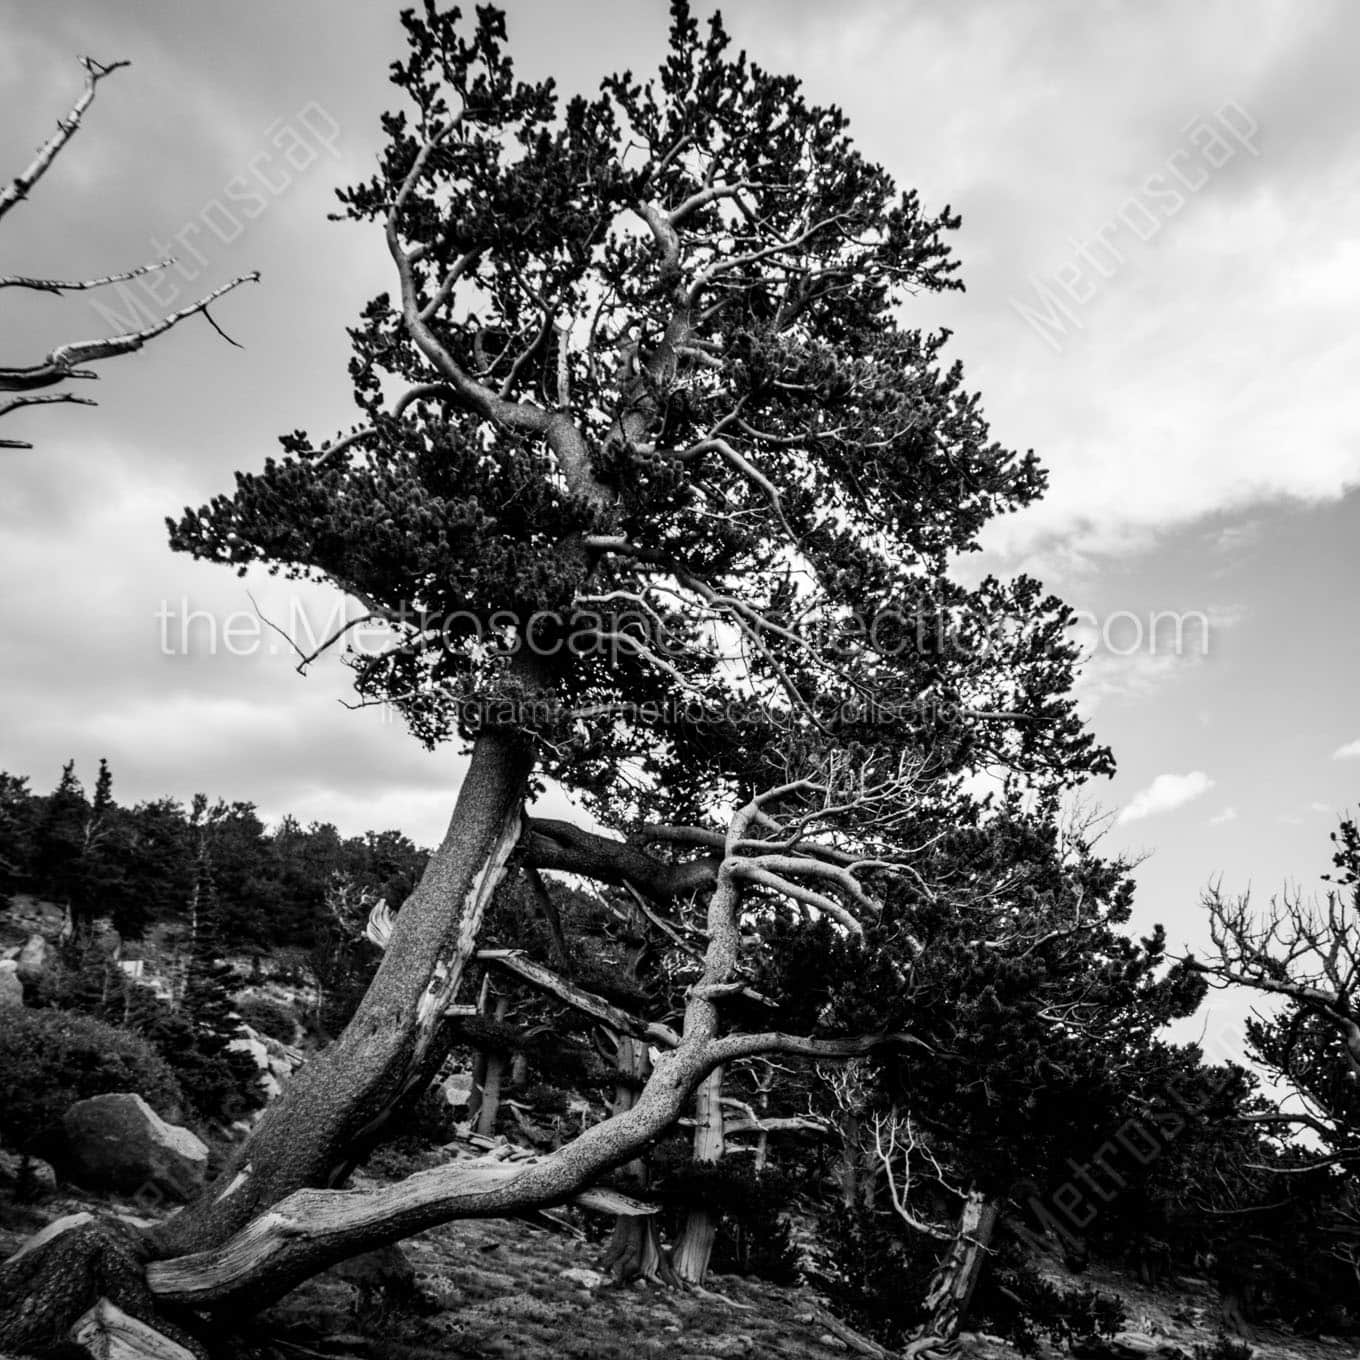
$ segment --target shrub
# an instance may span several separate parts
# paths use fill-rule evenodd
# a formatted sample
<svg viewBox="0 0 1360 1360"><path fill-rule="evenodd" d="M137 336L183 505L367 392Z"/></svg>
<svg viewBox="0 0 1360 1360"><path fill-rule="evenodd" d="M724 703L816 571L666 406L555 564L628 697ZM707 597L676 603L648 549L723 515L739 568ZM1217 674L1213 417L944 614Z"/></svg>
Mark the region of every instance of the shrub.
<svg viewBox="0 0 1360 1360"><path fill-rule="evenodd" d="M1220 1332L1212 1344L1196 1343L1193 1348L1194 1360L1250 1360L1254 1352L1250 1345Z"/></svg>
<svg viewBox="0 0 1360 1360"><path fill-rule="evenodd" d="M246 1116L263 1105L266 1098L256 1063L248 1052L226 1048L227 1039L203 1028L185 1006L177 1010L145 988L135 988L127 1010L128 1026L149 1041L164 1058L182 1089L187 1105L199 1120L228 1122Z"/></svg>
<svg viewBox="0 0 1360 1360"><path fill-rule="evenodd" d="M259 995L247 995L236 999L235 1007L244 1023L268 1037L290 1045L296 1041L298 1026L297 1021L290 1009L281 1004Z"/></svg>
<svg viewBox="0 0 1360 1360"><path fill-rule="evenodd" d="M140 1094L159 1114L172 1120L179 1119L183 1100L181 1089L170 1067L143 1037L85 1015L72 1012L13 1008L0 1028L0 1088L9 1093L0 1106L0 1140L22 1152L35 1150L58 1129L63 1112L78 1100L115 1091Z"/></svg>
<svg viewBox="0 0 1360 1360"><path fill-rule="evenodd" d="M996 1255L982 1278L973 1309L975 1323L1011 1342L1018 1350L1029 1355L1039 1354L1043 1337L1054 1346L1080 1353L1102 1351L1100 1339L1112 1337L1126 1322L1125 1306L1118 1297L1086 1288L1064 1289L1041 1277L1013 1242L1003 1241L994 1248Z"/></svg>
<svg viewBox="0 0 1360 1360"><path fill-rule="evenodd" d="M688 1147L676 1139L656 1151L652 1164L654 1178L646 1196L667 1206L669 1226L676 1231L688 1210L705 1208L721 1216L712 1259L713 1270L755 1276L780 1285L792 1284L797 1276L797 1259L784 1213L795 1195L796 1179L774 1168L758 1172L747 1158L731 1154L714 1163L693 1162Z"/></svg>

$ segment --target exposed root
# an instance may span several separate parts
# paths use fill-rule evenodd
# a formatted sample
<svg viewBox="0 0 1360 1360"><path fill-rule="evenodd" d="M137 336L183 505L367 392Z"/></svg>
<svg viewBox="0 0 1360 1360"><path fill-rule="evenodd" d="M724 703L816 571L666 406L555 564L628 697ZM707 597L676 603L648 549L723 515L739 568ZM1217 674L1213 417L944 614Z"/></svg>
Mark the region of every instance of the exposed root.
<svg viewBox="0 0 1360 1360"><path fill-rule="evenodd" d="M734 1309L746 1311L757 1311L754 1305L743 1303L694 1283L687 1283L682 1286L689 1292L706 1301L717 1302Z"/></svg>

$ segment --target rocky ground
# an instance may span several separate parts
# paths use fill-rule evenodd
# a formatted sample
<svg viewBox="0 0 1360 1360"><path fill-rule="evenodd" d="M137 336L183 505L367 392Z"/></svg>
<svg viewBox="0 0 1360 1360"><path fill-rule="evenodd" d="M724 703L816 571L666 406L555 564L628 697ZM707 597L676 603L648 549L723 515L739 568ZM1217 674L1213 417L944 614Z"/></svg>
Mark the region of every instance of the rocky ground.
<svg viewBox="0 0 1360 1360"><path fill-rule="evenodd" d="M783 1357L789 1360L827 1360L856 1353L854 1340L809 1292L735 1277L713 1276L705 1293L687 1293L645 1285L617 1286L595 1270L600 1248L567 1234L512 1220L452 1224L407 1241L401 1249L411 1270L405 1283L367 1261L328 1272L304 1285L257 1319L252 1332L232 1344L243 1360L317 1360L322 1357L371 1357L375 1360L467 1360L488 1356L512 1360L624 1360L651 1357L679 1360L702 1357ZM1154 1291L1093 1267L1082 1282L1125 1299L1129 1330L1101 1352L1106 1360L1171 1360L1213 1346L1222 1323L1209 1283L1187 1277ZM59 1216L89 1208L135 1213L134 1205L59 1192L34 1206L16 1205L0 1188L0 1260L12 1253L30 1232ZM1357 1346L1328 1338L1308 1340L1257 1326L1252 1337L1253 1360L1354 1360ZM999 1339L967 1332L959 1360L1018 1360L1018 1352ZM1050 1348L1042 1360L1057 1360Z"/></svg>

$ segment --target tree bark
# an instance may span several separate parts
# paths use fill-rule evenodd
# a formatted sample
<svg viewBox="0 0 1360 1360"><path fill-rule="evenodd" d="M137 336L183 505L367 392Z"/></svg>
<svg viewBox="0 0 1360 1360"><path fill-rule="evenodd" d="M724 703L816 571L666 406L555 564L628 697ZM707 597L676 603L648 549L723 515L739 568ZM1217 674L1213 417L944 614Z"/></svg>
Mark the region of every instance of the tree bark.
<svg viewBox="0 0 1360 1360"><path fill-rule="evenodd" d="M979 1279L987 1258L999 1211L998 1202L986 1198L981 1190L974 1188L966 1195L960 1214L958 1231L933 1277L925 1302L928 1318L918 1331L918 1337L932 1336L948 1342L956 1337L965 1320Z"/></svg>
<svg viewBox="0 0 1360 1360"><path fill-rule="evenodd" d="M125 1223L96 1220L92 1214L83 1212L55 1220L0 1266L0 1352L17 1354L71 1348L65 1343L69 1328L87 1320L90 1308L102 1301L125 1315L148 1323L154 1331L186 1346L195 1357L207 1354L194 1339L157 1317L157 1304L145 1279L142 1245L135 1230Z"/></svg>
<svg viewBox="0 0 1360 1360"><path fill-rule="evenodd" d="M706 1277L718 1227L718 1212L706 1202L690 1209L672 1254L672 1266L678 1278L686 1283L701 1285ZM719 1066L713 1070L700 1085L695 1097L696 1114L693 1161L702 1164L714 1164L721 1160L725 1151L722 1106L723 1071Z"/></svg>
<svg viewBox="0 0 1360 1360"><path fill-rule="evenodd" d="M435 1056L439 1022L475 949L480 922L519 835L524 792L531 767L530 752L519 738L496 729L479 734L444 840L430 860L422 880L395 919L392 936L375 979L342 1036L297 1071L212 1187L151 1235L155 1254L162 1257L212 1249L291 1193L305 1188L332 1184L348 1170L351 1148L383 1126L392 1108Z"/></svg>

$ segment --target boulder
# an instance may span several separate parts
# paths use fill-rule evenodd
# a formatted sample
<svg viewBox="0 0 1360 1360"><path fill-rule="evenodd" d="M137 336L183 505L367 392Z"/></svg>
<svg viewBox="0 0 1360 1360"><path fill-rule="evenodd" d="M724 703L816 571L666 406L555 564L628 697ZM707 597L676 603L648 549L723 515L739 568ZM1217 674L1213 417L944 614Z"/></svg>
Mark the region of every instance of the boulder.
<svg viewBox="0 0 1360 1360"><path fill-rule="evenodd" d="M23 987L12 959L0 961L0 1010L13 1006L22 1006L24 1002Z"/></svg>
<svg viewBox="0 0 1360 1360"><path fill-rule="evenodd" d="M17 971L21 980L30 982L38 978L45 970L49 961L49 949L45 937L34 932L21 948L16 958Z"/></svg>
<svg viewBox="0 0 1360 1360"><path fill-rule="evenodd" d="M209 1148L189 1130L164 1122L138 1094L114 1093L87 1098L72 1105L62 1117L72 1178L93 1189L111 1190L153 1200L170 1199L188 1200L204 1186Z"/></svg>
<svg viewBox="0 0 1360 1360"><path fill-rule="evenodd" d="M23 1188L38 1195L50 1194L56 1187L56 1175L50 1164L36 1157L29 1157L25 1168L25 1158L21 1155L0 1150L0 1184L4 1184L12 1189Z"/></svg>
<svg viewBox="0 0 1360 1360"><path fill-rule="evenodd" d="M446 1077L441 1086L442 1094L449 1106L455 1109L467 1106L471 1098L473 1087L473 1078L471 1072L456 1072Z"/></svg>
<svg viewBox="0 0 1360 1360"><path fill-rule="evenodd" d="M229 1049L249 1053L259 1072L259 1079L267 1100L272 1100L281 1090L283 1085L303 1058L300 1052L276 1041L247 1025L241 1025L242 1034L229 1042Z"/></svg>
<svg viewBox="0 0 1360 1360"><path fill-rule="evenodd" d="M331 1268L331 1274L343 1280L355 1290L355 1312L361 1316L384 1315L393 1309L412 1304L419 1294L415 1271L405 1254L396 1245L388 1245L344 1260Z"/></svg>
<svg viewBox="0 0 1360 1360"><path fill-rule="evenodd" d="M597 1271L580 1267L565 1269L559 1272L561 1277L577 1284L582 1288L593 1291L602 1287L607 1281L608 1277Z"/></svg>
<svg viewBox="0 0 1360 1360"><path fill-rule="evenodd" d="M228 1045L229 1050L245 1052L249 1054L257 1067L262 1073L269 1069L269 1057L268 1050L260 1036L251 1032L242 1036L231 1039Z"/></svg>

